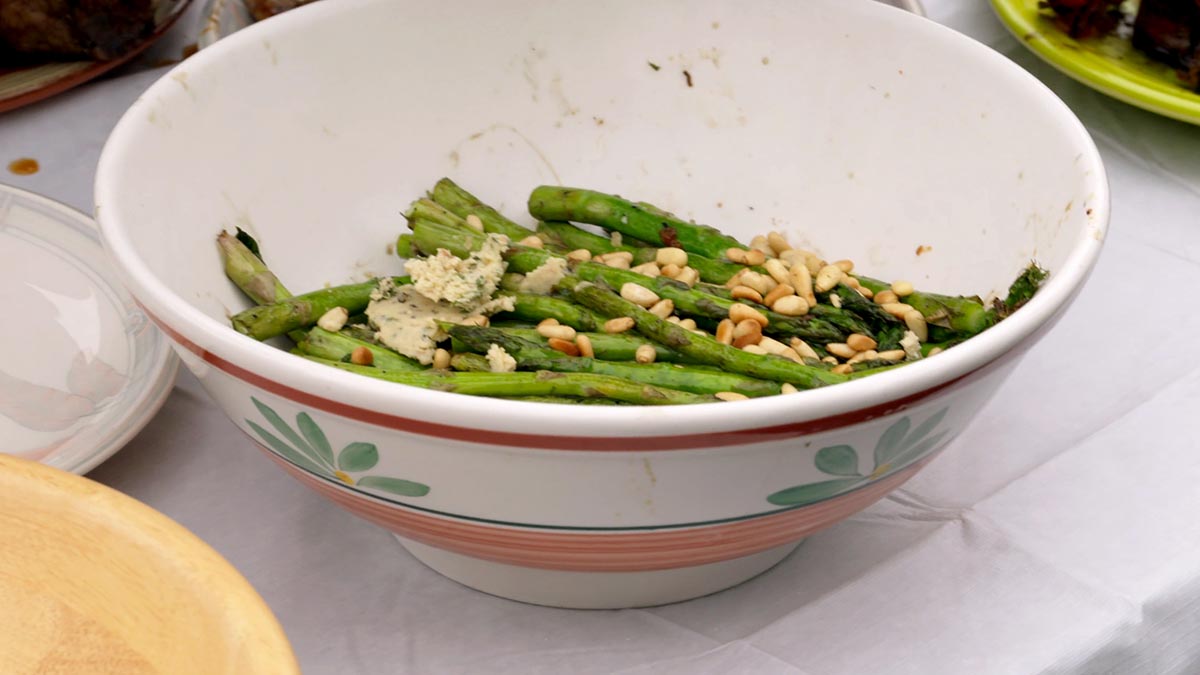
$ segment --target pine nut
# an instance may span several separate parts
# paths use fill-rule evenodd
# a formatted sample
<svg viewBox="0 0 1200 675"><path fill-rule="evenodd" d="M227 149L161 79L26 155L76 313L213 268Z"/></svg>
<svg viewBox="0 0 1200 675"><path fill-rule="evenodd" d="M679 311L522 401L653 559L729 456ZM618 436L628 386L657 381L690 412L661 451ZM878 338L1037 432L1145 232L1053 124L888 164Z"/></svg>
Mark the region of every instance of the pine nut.
<svg viewBox="0 0 1200 675"><path fill-rule="evenodd" d="M715 338L719 343L728 345L732 344L733 338L733 334L735 325L733 321L729 319L724 319L718 323L716 330Z"/></svg>
<svg viewBox="0 0 1200 675"><path fill-rule="evenodd" d="M785 383L781 385L781 394L789 394L798 393L799 390L793 385L789 383Z"/></svg>
<svg viewBox="0 0 1200 675"><path fill-rule="evenodd" d="M575 343L580 355L585 357L592 358L595 356L593 347L590 339L587 335L577 334Z"/></svg>
<svg viewBox="0 0 1200 675"><path fill-rule="evenodd" d="M827 363L833 365L837 365L838 363L836 357L830 356L826 356L821 359L822 362Z"/></svg>
<svg viewBox="0 0 1200 675"><path fill-rule="evenodd" d="M674 264L681 268L687 265L688 261L688 253L679 247L666 247L657 249L655 261L660 265Z"/></svg>
<svg viewBox="0 0 1200 675"><path fill-rule="evenodd" d="M766 260L766 255L761 251L753 249L747 251L745 257L745 261L747 265L756 266L762 265Z"/></svg>
<svg viewBox="0 0 1200 675"><path fill-rule="evenodd" d="M913 309L904 314L903 319L908 329L914 333L922 343L928 340L928 328L927 323L924 317L919 311Z"/></svg>
<svg viewBox="0 0 1200 675"><path fill-rule="evenodd" d="M449 368L451 360L451 355L447 350L439 348L434 352L433 361L433 368L443 370Z"/></svg>
<svg viewBox="0 0 1200 675"><path fill-rule="evenodd" d="M856 355L857 352L848 345L844 343L828 343L825 348L828 353L834 356L845 359L851 358Z"/></svg>
<svg viewBox="0 0 1200 675"><path fill-rule="evenodd" d="M635 359L637 363L643 364L654 363L656 356L656 351L654 347L647 344L643 344L638 347L635 352Z"/></svg>
<svg viewBox="0 0 1200 675"><path fill-rule="evenodd" d="M723 401L730 401L749 400L748 396L735 392L726 391L722 392L718 392L713 396Z"/></svg>
<svg viewBox="0 0 1200 675"><path fill-rule="evenodd" d="M486 327L490 325L490 319L486 316L477 314L465 318L459 323L461 325Z"/></svg>
<svg viewBox="0 0 1200 675"><path fill-rule="evenodd" d="M739 285L745 285L742 280L747 273L753 273L752 271L745 269L741 269L728 279L725 283L725 287L731 289Z"/></svg>
<svg viewBox="0 0 1200 675"><path fill-rule="evenodd" d="M670 323L674 324L678 324L682 321L677 315L672 315L665 318Z"/></svg>
<svg viewBox="0 0 1200 675"><path fill-rule="evenodd" d="M867 350L860 352L846 362L853 365L854 364L875 359L879 354L874 350Z"/></svg>
<svg viewBox="0 0 1200 675"><path fill-rule="evenodd" d="M790 281L788 268L782 262L776 259L771 259L764 262L764 267L770 276L779 284L786 284Z"/></svg>
<svg viewBox="0 0 1200 675"><path fill-rule="evenodd" d="M899 297L905 297L912 294L914 290L913 284L907 281L899 280L901 281L896 281L891 284L891 290Z"/></svg>
<svg viewBox="0 0 1200 675"><path fill-rule="evenodd" d="M605 265L618 269L629 270L631 266L631 261L623 257L617 257L615 258L607 258L603 261Z"/></svg>
<svg viewBox="0 0 1200 675"><path fill-rule="evenodd" d="M779 355L798 363L804 364L804 358L793 349L788 348Z"/></svg>
<svg viewBox="0 0 1200 675"><path fill-rule="evenodd" d="M656 293L642 286L631 282L628 282L623 284L620 290L621 297L627 300L645 308L649 308L659 302L660 298Z"/></svg>
<svg viewBox="0 0 1200 675"><path fill-rule="evenodd" d="M544 242L535 235L531 235L519 241L518 243L523 246L540 249L544 248Z"/></svg>
<svg viewBox="0 0 1200 675"><path fill-rule="evenodd" d="M832 307L839 309L842 307L841 296L835 293L830 293L829 298L829 302Z"/></svg>
<svg viewBox="0 0 1200 675"><path fill-rule="evenodd" d="M465 219L467 225L478 232L483 232L484 228L481 220L476 214L468 214Z"/></svg>
<svg viewBox="0 0 1200 675"><path fill-rule="evenodd" d="M347 322L349 317L348 310L343 307L334 307L326 312L318 319L317 324L320 328L330 332L337 332L341 330Z"/></svg>
<svg viewBox="0 0 1200 675"><path fill-rule="evenodd" d="M750 245L750 249L759 251L768 257L773 257L774 253L769 244L767 237L763 235L756 235L751 240Z"/></svg>
<svg viewBox="0 0 1200 675"><path fill-rule="evenodd" d="M849 335L846 341L847 346L858 352L876 349L878 342L868 336L857 333Z"/></svg>
<svg viewBox="0 0 1200 675"><path fill-rule="evenodd" d="M690 332L697 335L702 336L709 337L708 333L701 329L692 329Z"/></svg>
<svg viewBox="0 0 1200 675"><path fill-rule="evenodd" d="M782 356L787 352L791 351L790 347L768 336L763 336L757 344L769 353Z"/></svg>
<svg viewBox="0 0 1200 675"><path fill-rule="evenodd" d="M805 252L801 250L793 248L782 252L778 256L780 260L790 267L804 266Z"/></svg>
<svg viewBox="0 0 1200 675"><path fill-rule="evenodd" d="M740 300L744 299L751 300L757 303L763 303L764 299L762 295L756 290L747 286L738 286L732 289L731 296L733 299Z"/></svg>
<svg viewBox="0 0 1200 675"><path fill-rule="evenodd" d="M905 356L905 352L901 349L895 350L886 350L878 353L876 359L892 362L896 362L904 360Z"/></svg>
<svg viewBox="0 0 1200 675"><path fill-rule="evenodd" d="M806 359L820 360L819 356L814 349L803 340L799 338L793 337L790 342L791 348L797 352L802 357Z"/></svg>
<svg viewBox="0 0 1200 675"><path fill-rule="evenodd" d="M745 304L741 303L734 303L729 310L729 318L736 323L749 319L756 321L762 326L767 326L769 322L765 315Z"/></svg>
<svg viewBox="0 0 1200 675"><path fill-rule="evenodd" d="M873 291L869 287L859 285L856 289L864 298L869 299L873 299L874 295Z"/></svg>
<svg viewBox="0 0 1200 675"><path fill-rule="evenodd" d="M661 299L649 308L649 311L660 318L666 318L672 315L675 309L674 302L670 299Z"/></svg>
<svg viewBox="0 0 1200 675"><path fill-rule="evenodd" d="M847 259L843 259L834 262L833 264L842 270L845 274L849 274L853 271L854 267L854 263Z"/></svg>
<svg viewBox="0 0 1200 675"><path fill-rule="evenodd" d="M914 310L911 306L904 303L884 303L880 305L883 310L898 318L903 319L908 312Z"/></svg>
<svg viewBox="0 0 1200 675"><path fill-rule="evenodd" d="M779 314L787 316L800 316L806 314L810 308L808 301L801 297L794 295L790 295L777 299L771 306L772 310Z"/></svg>
<svg viewBox="0 0 1200 675"><path fill-rule="evenodd" d="M686 284L690 289L699 281L700 277L699 273L696 269L689 267L685 267L673 278L676 280Z"/></svg>
<svg viewBox="0 0 1200 675"><path fill-rule="evenodd" d="M748 345L756 345L762 340L761 326L756 322L752 320L746 320L735 325L733 332L733 338L732 345L738 348L742 348Z"/></svg>
<svg viewBox="0 0 1200 675"><path fill-rule="evenodd" d="M774 279L767 275L763 275L752 271L746 271L742 276L742 285L752 288L761 294L765 295L775 288L777 284Z"/></svg>
<svg viewBox="0 0 1200 675"><path fill-rule="evenodd" d="M538 327L547 326L556 326L561 324L557 319L552 317L549 317L542 320L538 323Z"/></svg>
<svg viewBox="0 0 1200 675"><path fill-rule="evenodd" d="M926 357L931 357L944 351L944 349L940 347L932 347L929 351Z"/></svg>
<svg viewBox="0 0 1200 675"><path fill-rule="evenodd" d="M617 231L612 231L610 234L610 243L615 247L621 247L623 244L623 237L621 232Z"/></svg>
<svg viewBox="0 0 1200 675"><path fill-rule="evenodd" d="M542 336L549 339L554 338L566 341L571 341L575 339L576 335L575 329L570 326L560 325L555 326L553 325L541 326L539 325L536 330Z"/></svg>
<svg viewBox="0 0 1200 675"><path fill-rule="evenodd" d="M693 331L697 329L697 325L694 319L690 318L687 318L679 321L679 326L682 328Z"/></svg>
<svg viewBox="0 0 1200 675"><path fill-rule="evenodd" d="M589 250L580 248L572 251L566 254L566 257L569 262L586 262L592 260L592 255Z"/></svg>
<svg viewBox="0 0 1200 675"><path fill-rule="evenodd" d="M372 366L374 360L372 351L364 346L356 346L352 351L350 357L351 363L366 366Z"/></svg>
<svg viewBox="0 0 1200 675"><path fill-rule="evenodd" d="M817 292L827 292L835 287L841 282L845 275L844 271L839 267L835 265L825 265L816 275L814 281L814 287Z"/></svg>
<svg viewBox="0 0 1200 675"><path fill-rule="evenodd" d="M741 348L742 351L758 355L766 355L768 354L765 349L762 348L755 344L748 344Z"/></svg>
<svg viewBox="0 0 1200 675"><path fill-rule="evenodd" d="M841 364L831 369L831 372L844 375L853 372L853 367L848 364Z"/></svg>
<svg viewBox="0 0 1200 675"><path fill-rule="evenodd" d="M580 351L574 341L553 337L548 340L548 345L550 348L570 356L580 356Z"/></svg>
<svg viewBox="0 0 1200 675"><path fill-rule="evenodd" d="M793 267L789 271L789 284L794 287L796 295L806 298L813 293L812 276L807 267L802 265Z"/></svg>
<svg viewBox="0 0 1200 675"><path fill-rule="evenodd" d="M680 274L681 270L679 266L671 264L661 266L660 273L662 275L671 278L676 278Z"/></svg>
<svg viewBox="0 0 1200 675"><path fill-rule="evenodd" d="M899 303L899 297L894 292L889 289L885 289L874 295L874 301L880 305Z"/></svg>
<svg viewBox="0 0 1200 675"><path fill-rule="evenodd" d="M653 262L648 262L631 268L631 271L650 277L656 277L660 276L660 270L657 264Z"/></svg>
<svg viewBox="0 0 1200 675"><path fill-rule="evenodd" d="M726 258L733 263L742 264L746 264L747 260L747 251L744 249L733 247L726 250Z"/></svg>
<svg viewBox="0 0 1200 675"><path fill-rule="evenodd" d="M809 270L811 274L815 277L819 271L821 269L827 265L819 256L810 252L805 252L805 265Z"/></svg>
<svg viewBox="0 0 1200 675"><path fill-rule="evenodd" d="M764 296L762 301L764 305L771 306L778 300L784 297L793 295L795 290L792 286L786 283L781 283Z"/></svg>
<svg viewBox="0 0 1200 675"><path fill-rule="evenodd" d="M862 286L857 278L849 274L844 277L844 283L851 288L858 290Z"/></svg>
<svg viewBox="0 0 1200 675"><path fill-rule="evenodd" d="M791 246L786 239L781 233L773 231L767 235L768 244L777 256L781 256L786 251L792 250Z"/></svg>
<svg viewBox="0 0 1200 675"><path fill-rule="evenodd" d="M605 333L613 334L617 334L625 332L629 330L635 326L635 320L630 317L618 317L609 320L604 323L602 328Z"/></svg>

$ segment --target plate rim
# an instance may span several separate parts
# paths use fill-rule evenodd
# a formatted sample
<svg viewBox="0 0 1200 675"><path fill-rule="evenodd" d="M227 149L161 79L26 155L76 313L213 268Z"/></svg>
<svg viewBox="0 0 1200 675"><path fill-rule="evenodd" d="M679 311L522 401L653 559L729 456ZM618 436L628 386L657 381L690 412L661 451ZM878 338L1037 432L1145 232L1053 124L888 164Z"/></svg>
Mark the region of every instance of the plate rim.
<svg viewBox="0 0 1200 675"><path fill-rule="evenodd" d="M137 393L132 397L128 412L115 420L113 426L122 428L104 444L95 446L75 462L62 466L55 466L38 459L36 463L77 475L84 475L118 452L157 415L173 390L180 360L164 335L147 319L148 328L155 331L155 343L161 346L161 355ZM93 218L82 211L60 201L27 189L0 182L0 193L7 194L37 202L50 207L84 227L110 268L108 276L120 278L102 242L98 225ZM133 300L132 296L122 284L113 289ZM8 455L23 459L18 455Z"/></svg>
<svg viewBox="0 0 1200 675"><path fill-rule="evenodd" d="M1072 59L1064 58L1065 50L1043 34L1041 27L1031 23L1023 0L990 0L989 4L1000 21L1016 40L1045 62L1069 77L1101 93L1135 107L1179 121L1200 126L1200 95L1189 91L1180 84L1178 95L1169 95L1150 89L1124 76L1102 77L1093 69L1082 66ZM1070 39L1064 32L1063 37Z"/></svg>

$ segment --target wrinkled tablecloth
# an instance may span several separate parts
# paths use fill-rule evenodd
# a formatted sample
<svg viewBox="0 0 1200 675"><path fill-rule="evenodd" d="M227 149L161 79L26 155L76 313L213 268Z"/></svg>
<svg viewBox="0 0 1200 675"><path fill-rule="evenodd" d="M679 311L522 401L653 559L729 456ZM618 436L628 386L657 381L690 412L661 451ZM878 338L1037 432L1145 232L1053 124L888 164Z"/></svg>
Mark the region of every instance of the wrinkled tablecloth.
<svg viewBox="0 0 1200 675"><path fill-rule="evenodd" d="M1197 673L1200 667L1200 360L1192 355L1200 320L1192 294L1200 285L1200 128L1154 116L1091 91L1045 66L1008 35L982 0L925 0L930 17L991 45L1040 77L1074 109L1093 133L1111 175L1115 215L1105 251L1086 289L1056 329L1029 353L986 409L954 445L902 490L853 519L811 538L778 568L740 587L695 601L640 611L566 611L524 605L474 592L418 564L386 531L350 516L288 477L249 444L184 371L162 412L122 451L90 474L180 521L227 557L256 587L279 617L306 673L790 673L794 674ZM90 211L93 170L104 139L124 108L164 70L146 60L48 101L0 117L0 158L36 157L44 167L37 175L2 179ZM195 11L158 52L174 54L195 30Z"/></svg>

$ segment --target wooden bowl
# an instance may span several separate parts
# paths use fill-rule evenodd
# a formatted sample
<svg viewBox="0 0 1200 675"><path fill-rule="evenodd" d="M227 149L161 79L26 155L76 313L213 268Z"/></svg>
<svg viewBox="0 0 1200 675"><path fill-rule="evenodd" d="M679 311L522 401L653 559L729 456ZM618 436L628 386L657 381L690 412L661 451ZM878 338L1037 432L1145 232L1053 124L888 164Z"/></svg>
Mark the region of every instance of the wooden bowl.
<svg viewBox="0 0 1200 675"><path fill-rule="evenodd" d="M291 648L277 620L253 588L227 561L186 529L140 502L90 480L21 459L0 454L0 616L0 672L17 675L27 673L216 674L300 673Z"/></svg>

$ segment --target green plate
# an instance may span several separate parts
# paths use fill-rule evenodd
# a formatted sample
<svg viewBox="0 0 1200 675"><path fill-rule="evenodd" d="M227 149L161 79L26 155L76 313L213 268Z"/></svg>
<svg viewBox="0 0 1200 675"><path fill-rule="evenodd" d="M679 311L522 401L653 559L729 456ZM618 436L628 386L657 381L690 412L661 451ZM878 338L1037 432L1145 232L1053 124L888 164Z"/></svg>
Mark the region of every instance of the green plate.
<svg viewBox="0 0 1200 675"><path fill-rule="evenodd" d="M1045 15L1038 10L1038 0L991 0L992 6L999 18L1016 37L1042 59L1069 76L1098 91L1140 108L1193 124L1200 124L1200 96L1181 85L1171 67L1152 61L1132 47L1128 40L1113 36L1077 41L1058 28L1050 18L1049 9Z"/></svg>

